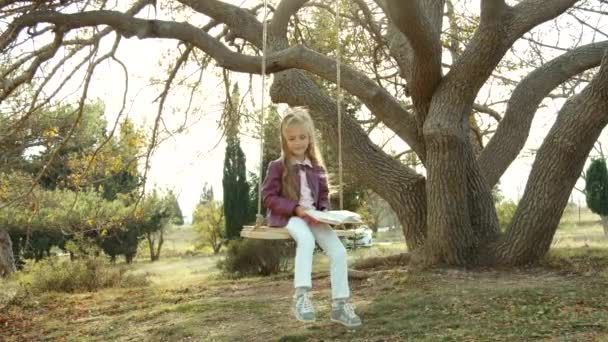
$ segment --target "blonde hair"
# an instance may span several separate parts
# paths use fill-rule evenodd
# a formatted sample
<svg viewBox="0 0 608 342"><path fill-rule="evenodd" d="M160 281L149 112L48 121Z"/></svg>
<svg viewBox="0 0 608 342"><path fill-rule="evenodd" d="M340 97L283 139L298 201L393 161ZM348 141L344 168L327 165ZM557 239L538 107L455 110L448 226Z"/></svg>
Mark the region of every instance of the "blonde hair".
<svg viewBox="0 0 608 342"><path fill-rule="evenodd" d="M309 145L305 152L306 156L311 162L313 166L317 166L325 169L321 155L318 150L316 141L314 124L307 109L303 107L292 107L288 112L283 119L281 123L281 135L282 157L284 165L282 179L281 195L296 201L299 200L299 194L295 191L296 184L294 184L294 169L291 154L287 146L286 129L294 125L301 125L308 135L309 141Z"/></svg>

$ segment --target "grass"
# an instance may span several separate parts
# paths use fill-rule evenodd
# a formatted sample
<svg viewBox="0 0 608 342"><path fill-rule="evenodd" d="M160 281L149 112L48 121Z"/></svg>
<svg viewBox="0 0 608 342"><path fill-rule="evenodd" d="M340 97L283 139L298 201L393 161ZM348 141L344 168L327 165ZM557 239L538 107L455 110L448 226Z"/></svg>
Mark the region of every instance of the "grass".
<svg viewBox="0 0 608 342"><path fill-rule="evenodd" d="M604 235L599 216L591 212L585 208L581 208L580 213L578 207L568 206L564 212L559 228L556 233L553 243L553 247L581 247L604 248L608 248L608 240Z"/></svg>
<svg viewBox="0 0 608 342"><path fill-rule="evenodd" d="M352 331L329 322L330 294L328 277L315 279L313 294L318 320L315 324L305 325L294 321L290 314L292 287L291 276L255 277L233 280L220 277L214 265L221 256L199 255L167 258L155 263L137 260L131 272L147 274L152 283L149 287L102 290L98 292L73 294L49 293L37 296L27 296L10 304L0 302L0 341L36 340L147 341L241 341L475 341L608 341L608 302L604 299L608 280L608 244L594 215L583 211L579 222L577 210L565 212L551 252L542 266L507 271L439 269L423 272L413 271L405 267L377 271L367 280L352 280L353 299L364 322L364 328ZM349 251L351 263L371 257L395 254L403 251L404 245L398 238L378 237L386 244ZM177 235L168 234L182 250L191 248L187 242L190 238L186 228ZM318 253L314 272L327 271L327 259Z"/></svg>

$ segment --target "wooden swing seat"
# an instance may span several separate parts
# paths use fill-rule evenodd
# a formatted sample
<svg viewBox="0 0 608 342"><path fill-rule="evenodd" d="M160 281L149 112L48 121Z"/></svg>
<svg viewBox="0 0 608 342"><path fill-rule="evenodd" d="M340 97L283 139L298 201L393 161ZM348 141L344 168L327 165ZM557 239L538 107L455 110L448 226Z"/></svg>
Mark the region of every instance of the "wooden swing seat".
<svg viewBox="0 0 608 342"><path fill-rule="evenodd" d="M286 228L282 227L277 227L261 226L256 228L255 226L244 226L241 231L240 236L244 238L254 239L277 240L291 240L292 238ZM358 233L362 233L364 229L345 230L335 229L335 231L339 237L354 237Z"/></svg>

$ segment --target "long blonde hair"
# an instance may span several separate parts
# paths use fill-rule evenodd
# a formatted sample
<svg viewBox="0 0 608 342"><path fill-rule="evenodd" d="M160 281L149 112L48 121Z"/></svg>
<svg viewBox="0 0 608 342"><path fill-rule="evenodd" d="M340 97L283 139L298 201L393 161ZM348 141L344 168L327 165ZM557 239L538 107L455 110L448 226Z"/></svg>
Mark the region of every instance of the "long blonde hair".
<svg viewBox="0 0 608 342"><path fill-rule="evenodd" d="M287 146L286 129L293 125L301 125L308 135L309 141L309 145L305 152L306 155L311 162L313 166L317 166L325 169L321 155L318 150L316 141L314 124L306 108L302 107L293 107L288 112L283 119L281 123L281 135L282 157L284 165L282 177L282 184L281 195L289 198L293 200L299 200L299 193L295 191L296 184L294 184L294 169L291 154Z"/></svg>

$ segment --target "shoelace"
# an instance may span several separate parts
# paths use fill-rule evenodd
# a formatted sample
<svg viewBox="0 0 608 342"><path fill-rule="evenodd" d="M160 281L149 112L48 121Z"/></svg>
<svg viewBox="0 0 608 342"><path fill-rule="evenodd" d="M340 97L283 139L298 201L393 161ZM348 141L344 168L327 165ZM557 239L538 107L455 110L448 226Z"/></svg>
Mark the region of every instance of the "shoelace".
<svg viewBox="0 0 608 342"><path fill-rule="evenodd" d="M308 294L303 294L299 299L299 304L305 313L306 312L313 312L314 310L312 302L310 299Z"/></svg>

